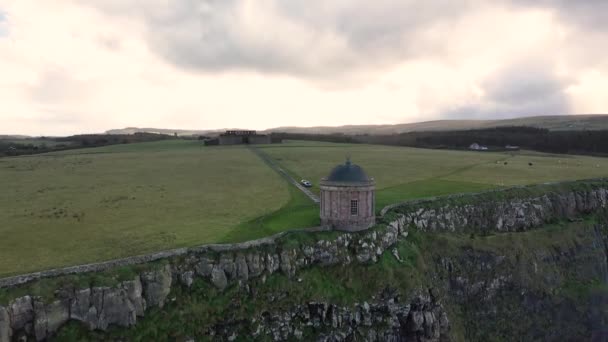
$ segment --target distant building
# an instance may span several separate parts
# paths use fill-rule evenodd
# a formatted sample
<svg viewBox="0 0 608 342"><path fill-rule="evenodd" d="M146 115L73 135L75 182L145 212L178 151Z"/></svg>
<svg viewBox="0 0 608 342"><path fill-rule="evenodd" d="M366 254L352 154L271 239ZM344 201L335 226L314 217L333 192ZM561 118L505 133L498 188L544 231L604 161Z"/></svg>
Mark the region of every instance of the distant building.
<svg viewBox="0 0 608 342"><path fill-rule="evenodd" d="M270 135L263 135L259 134L255 131L247 130L241 131L227 131L219 135L219 145L226 145L249 144L268 144L272 143Z"/></svg>
<svg viewBox="0 0 608 342"><path fill-rule="evenodd" d="M488 150L488 147L486 146L481 145L477 143L474 143L469 146L470 151L471 150Z"/></svg>
<svg viewBox="0 0 608 342"><path fill-rule="evenodd" d="M506 144L505 149L510 150L519 150L520 148L519 146L511 145L507 145Z"/></svg>
<svg viewBox="0 0 608 342"><path fill-rule="evenodd" d="M361 167L352 163L348 158L345 164L336 166L331 172L329 176L321 181L320 186L320 212L321 224L338 230L353 231L357 231L367 229L375 224L375 183L373 179L368 177Z"/></svg>

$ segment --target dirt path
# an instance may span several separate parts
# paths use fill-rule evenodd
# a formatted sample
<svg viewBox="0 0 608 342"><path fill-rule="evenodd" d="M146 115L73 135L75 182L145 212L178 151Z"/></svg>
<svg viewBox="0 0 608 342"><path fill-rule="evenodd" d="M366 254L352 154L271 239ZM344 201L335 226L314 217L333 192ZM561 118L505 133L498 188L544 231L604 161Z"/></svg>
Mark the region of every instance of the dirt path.
<svg viewBox="0 0 608 342"><path fill-rule="evenodd" d="M251 151L259 157L270 167L278 173L289 182L295 186L300 190L315 203L320 203L319 197L314 194L307 188L301 185L298 181L294 179L269 156L264 152L258 148L254 146L247 146Z"/></svg>

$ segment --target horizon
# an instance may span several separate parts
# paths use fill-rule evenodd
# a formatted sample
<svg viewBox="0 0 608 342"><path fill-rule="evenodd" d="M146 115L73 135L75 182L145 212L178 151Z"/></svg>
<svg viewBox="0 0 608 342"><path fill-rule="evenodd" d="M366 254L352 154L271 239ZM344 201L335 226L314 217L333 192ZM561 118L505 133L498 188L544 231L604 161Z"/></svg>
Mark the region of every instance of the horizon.
<svg viewBox="0 0 608 342"><path fill-rule="evenodd" d="M375 3L339 0L319 5L297 0L252 2L245 0L223 2L151 0L142 5L133 0L82 3L74 0L59 0L44 4L33 0L8 0L0 5L0 101L0 131L12 134L59 136L77 133L96 133L120 127L200 127L201 131L240 126L260 130L276 127L336 127L344 125L387 125L451 119L492 120L525 116L608 112L608 64L605 59L608 36L608 3L567 2L534 2L518 0L500 0L491 4L479 0L431 2L384 0Z"/></svg>
<svg viewBox="0 0 608 342"><path fill-rule="evenodd" d="M347 124L332 126L325 125L305 126L284 126L268 127L260 129L252 129L256 131L265 131L285 128L286 129L299 128L303 129L324 128L359 127L360 126L391 126L402 125L419 124L446 121L497 121L535 118L558 117L593 116L608 116L606 113L588 113L586 114L540 115L510 117L498 119L460 119L456 118L450 119L442 119L422 121L388 124ZM19 136L35 138L40 137L60 137L82 135L108 134L109 131L118 130L136 129L143 130L148 129L152 130L183 131L207 131L211 132L227 130L247 130L251 128L247 127L230 127L208 128L194 128L156 127L134 126L127 126L125 127L116 127L100 130L102 131L81 132L71 133L60 135L41 134L35 135L16 133L8 133L0 132L0 136Z"/></svg>

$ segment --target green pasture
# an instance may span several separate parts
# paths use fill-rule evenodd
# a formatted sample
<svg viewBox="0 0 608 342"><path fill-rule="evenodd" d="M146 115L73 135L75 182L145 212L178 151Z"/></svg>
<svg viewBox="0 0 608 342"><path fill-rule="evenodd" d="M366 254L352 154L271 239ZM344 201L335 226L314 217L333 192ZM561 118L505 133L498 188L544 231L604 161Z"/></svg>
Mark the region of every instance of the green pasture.
<svg viewBox="0 0 608 342"><path fill-rule="evenodd" d="M64 151L32 156L0 158L0 277L56 267L100 261L173 248L210 243L246 241L290 229L319 225L318 207L294 187L290 185L244 146L204 147L199 141L171 140ZM410 199L464 192L473 192L510 185L607 176L608 159L576 156L552 155L531 152L501 153L432 150L385 146L287 141L280 145L257 146L297 179L306 178L315 184L313 191L318 192L318 181L349 156L377 181L377 210L388 204Z"/></svg>
<svg viewBox="0 0 608 342"><path fill-rule="evenodd" d="M341 144L288 141L281 145L269 145L262 147L265 152L284 167L297 179L307 179L313 182L313 191L318 193L318 185L321 178L326 177L334 166L345 161L346 157L350 156L353 162L363 167L369 176L375 179L377 186L377 210L388 204L410 199L464 192L474 192L500 187L557 181L603 177L608 176L608 158L567 155L559 155L525 151L503 153L422 149L403 147L356 144Z"/></svg>
<svg viewBox="0 0 608 342"><path fill-rule="evenodd" d="M28 272L46 268L85 263L122 257L178 247L221 241L243 223L278 210L290 201L290 191L286 182L279 177L256 156L243 147L225 147L203 148L195 141L167 141L95 148L24 157L0 158L0 276Z"/></svg>

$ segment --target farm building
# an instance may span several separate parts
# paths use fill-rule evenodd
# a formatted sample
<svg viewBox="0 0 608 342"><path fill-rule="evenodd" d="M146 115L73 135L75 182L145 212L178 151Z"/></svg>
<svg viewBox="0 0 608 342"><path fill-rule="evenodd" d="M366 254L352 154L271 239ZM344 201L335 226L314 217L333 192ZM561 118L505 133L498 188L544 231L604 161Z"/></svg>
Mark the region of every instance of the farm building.
<svg viewBox="0 0 608 342"><path fill-rule="evenodd" d="M471 150L488 150L488 147L481 145L477 143L474 143L469 146L470 151Z"/></svg>
<svg viewBox="0 0 608 342"><path fill-rule="evenodd" d="M338 230L355 231L366 229L374 225L375 221L375 182L373 178L369 178L361 167L352 163L348 158L344 164L336 166L331 172L327 178L322 179L320 186L320 210L321 224Z"/></svg>
<svg viewBox="0 0 608 342"><path fill-rule="evenodd" d="M259 134L255 131L247 130L241 131L227 131L219 135L219 145L225 145L248 144L271 144L271 139L270 135L263 135Z"/></svg>

